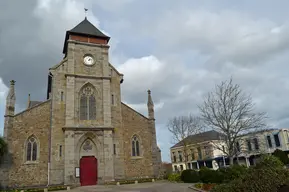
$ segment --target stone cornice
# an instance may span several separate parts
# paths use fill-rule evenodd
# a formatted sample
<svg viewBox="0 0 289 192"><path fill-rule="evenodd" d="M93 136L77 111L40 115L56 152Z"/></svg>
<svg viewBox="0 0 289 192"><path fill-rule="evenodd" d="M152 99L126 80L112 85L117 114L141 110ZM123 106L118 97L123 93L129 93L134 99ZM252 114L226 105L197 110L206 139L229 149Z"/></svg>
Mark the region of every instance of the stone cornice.
<svg viewBox="0 0 289 192"><path fill-rule="evenodd" d="M97 126L93 127L81 126L67 126L62 128L63 131L67 130L78 131L94 131L109 130L114 130L114 127L110 126Z"/></svg>
<svg viewBox="0 0 289 192"><path fill-rule="evenodd" d="M96 47L109 48L110 46L106 44L98 44L85 42L73 40L71 40L71 39L66 42L71 43L72 43L84 45Z"/></svg>
<svg viewBox="0 0 289 192"><path fill-rule="evenodd" d="M83 75L69 74L65 74L65 77L69 77L67 76L80 78L91 79L102 79L111 80L111 77L99 77L97 76Z"/></svg>

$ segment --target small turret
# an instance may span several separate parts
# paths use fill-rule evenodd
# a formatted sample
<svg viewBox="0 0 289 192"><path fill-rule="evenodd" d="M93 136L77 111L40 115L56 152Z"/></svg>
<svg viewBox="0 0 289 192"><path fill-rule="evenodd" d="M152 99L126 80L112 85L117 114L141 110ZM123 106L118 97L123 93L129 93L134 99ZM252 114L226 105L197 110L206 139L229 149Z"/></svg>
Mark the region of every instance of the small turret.
<svg viewBox="0 0 289 192"><path fill-rule="evenodd" d="M147 104L148 110L148 115L149 119L154 119L154 104L151 96L151 92L152 91L148 90L148 100Z"/></svg>
<svg viewBox="0 0 289 192"><path fill-rule="evenodd" d="M32 95L28 94L28 99L27 106L27 110L29 108L31 100L31 96Z"/></svg>
<svg viewBox="0 0 289 192"><path fill-rule="evenodd" d="M6 100L6 105L4 125L4 139L7 140L8 134L9 129L11 129L12 123L12 119L15 113L15 104L16 100L15 91L15 82L16 81L12 80L10 82L10 87Z"/></svg>
<svg viewBox="0 0 289 192"><path fill-rule="evenodd" d="M15 104L16 100L15 91L15 82L16 81L12 80L10 82L10 87L6 100L6 109L5 116L13 116L15 112Z"/></svg>

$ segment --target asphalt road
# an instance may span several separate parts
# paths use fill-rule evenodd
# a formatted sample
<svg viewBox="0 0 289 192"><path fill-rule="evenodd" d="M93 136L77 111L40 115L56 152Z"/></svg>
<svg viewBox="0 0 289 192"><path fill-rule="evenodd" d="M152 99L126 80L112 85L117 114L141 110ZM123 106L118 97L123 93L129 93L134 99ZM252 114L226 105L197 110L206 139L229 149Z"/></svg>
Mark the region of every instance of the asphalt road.
<svg viewBox="0 0 289 192"><path fill-rule="evenodd" d="M80 187L72 189L71 192L195 192L197 191L187 188L192 184L178 183L160 182L156 182L154 183L148 183L132 184L117 186L114 185L108 186L101 185L91 186Z"/></svg>

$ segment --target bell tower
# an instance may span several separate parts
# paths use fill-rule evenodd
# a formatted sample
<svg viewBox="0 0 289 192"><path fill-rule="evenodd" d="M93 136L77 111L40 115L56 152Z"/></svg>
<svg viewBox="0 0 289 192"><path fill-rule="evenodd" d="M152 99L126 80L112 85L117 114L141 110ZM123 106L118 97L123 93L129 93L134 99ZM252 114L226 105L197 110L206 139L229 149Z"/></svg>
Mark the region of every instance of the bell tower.
<svg viewBox="0 0 289 192"><path fill-rule="evenodd" d="M59 141L53 138L53 143L61 142L65 146L64 157L65 164L64 179L65 184L73 183L75 178L74 169L78 165L81 158L80 150L82 139L88 134L92 135L90 139L94 143L99 144L98 149L90 152L99 160L98 170L102 180L114 179L113 139L112 109L114 106L112 100L116 96L113 92L114 87L112 85L111 67L109 63L109 47L108 43L110 38L98 29L86 18L73 28L67 31L65 37L63 50L64 60L51 71L53 77L52 82L52 87L53 113L57 120L54 120L55 124L61 122L57 119L63 118L61 124L64 136L64 141ZM71 155L72 152L77 154L75 156ZM101 146L106 146L102 150Z"/></svg>
<svg viewBox="0 0 289 192"><path fill-rule="evenodd" d="M111 93L110 82L111 78L110 75L109 58L108 53L109 47L108 43L111 38L104 34L85 18L85 19L72 29L66 32L63 51L67 60L66 80L66 115L66 126L98 126L111 127ZM88 100L88 106L91 106L91 102L96 106L95 109L91 107L84 112L81 111L83 106L81 106L80 98L82 94L92 94L96 97L92 100ZM84 117L88 115L88 119ZM80 102L73 102L78 101Z"/></svg>

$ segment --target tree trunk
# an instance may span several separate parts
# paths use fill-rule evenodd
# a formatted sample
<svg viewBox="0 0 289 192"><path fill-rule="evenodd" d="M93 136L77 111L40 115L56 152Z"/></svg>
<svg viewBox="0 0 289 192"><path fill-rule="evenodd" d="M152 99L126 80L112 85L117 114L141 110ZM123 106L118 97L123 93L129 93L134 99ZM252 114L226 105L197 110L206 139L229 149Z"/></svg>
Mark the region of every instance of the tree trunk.
<svg viewBox="0 0 289 192"><path fill-rule="evenodd" d="M234 156L233 158L232 156L230 157L229 158L230 162L229 160L231 166L232 165L233 165Z"/></svg>

